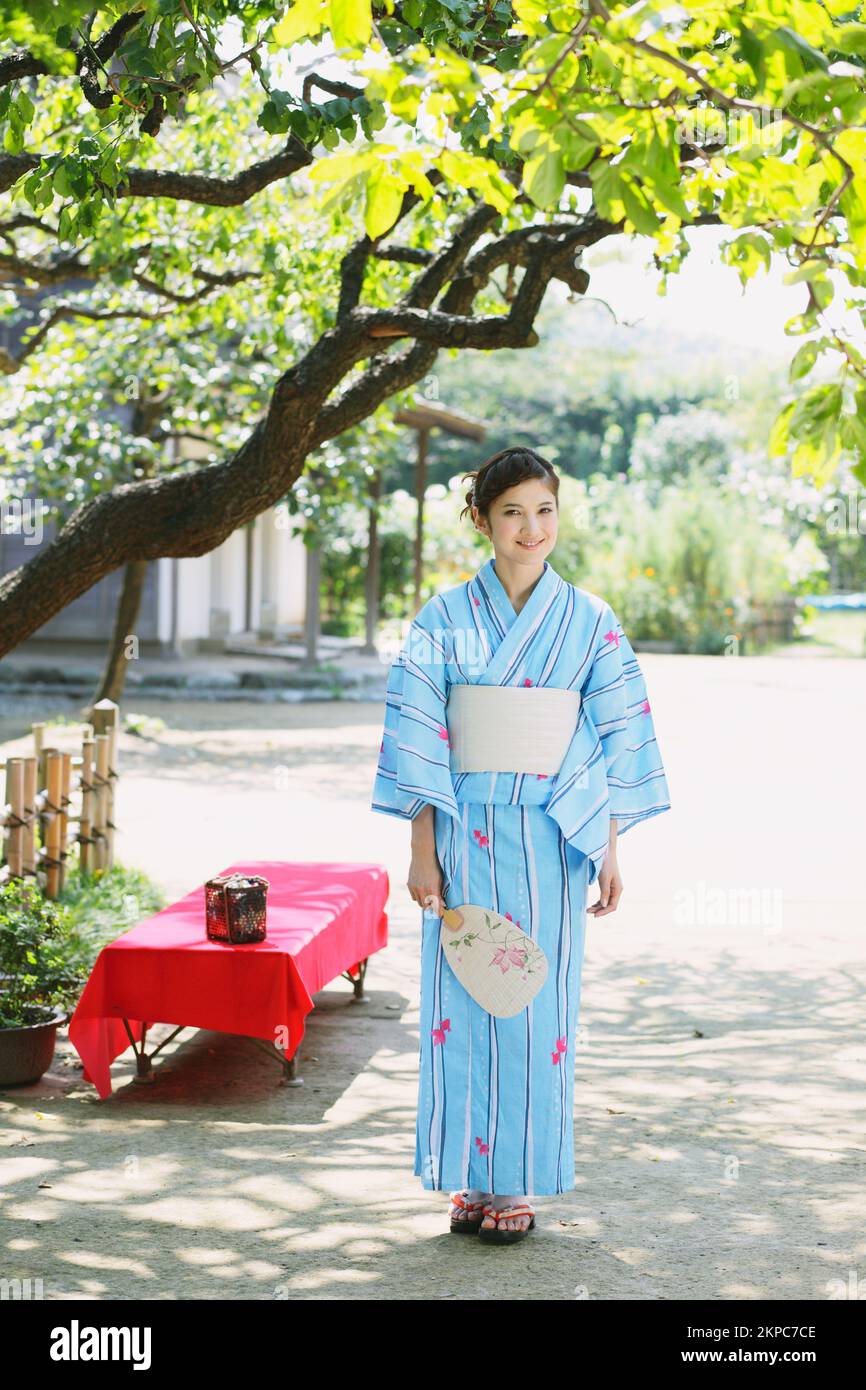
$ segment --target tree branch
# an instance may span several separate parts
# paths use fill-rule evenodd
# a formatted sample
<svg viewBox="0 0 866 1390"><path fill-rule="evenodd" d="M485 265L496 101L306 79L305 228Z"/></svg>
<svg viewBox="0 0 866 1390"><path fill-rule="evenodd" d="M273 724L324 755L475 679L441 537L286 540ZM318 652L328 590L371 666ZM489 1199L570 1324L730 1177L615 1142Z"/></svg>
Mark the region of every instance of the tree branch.
<svg viewBox="0 0 866 1390"><path fill-rule="evenodd" d="M126 310L105 311L88 309L84 306L66 305L61 304L55 307L33 335L20 349L17 357L0 347L0 371L7 375L12 375L19 371L27 358L40 346L53 326L58 322L65 319L83 318L91 320L112 320L133 318L154 321L167 317L168 310L153 312Z"/></svg>
<svg viewBox="0 0 866 1390"><path fill-rule="evenodd" d="M22 78L47 74L52 71L43 60L36 58L29 50L21 50L0 58L0 88Z"/></svg>
<svg viewBox="0 0 866 1390"><path fill-rule="evenodd" d="M335 96L351 100L364 95L363 89L355 87L348 83L330 79L313 72L305 76L302 88L302 100L309 105L313 85Z"/></svg>
<svg viewBox="0 0 866 1390"><path fill-rule="evenodd" d="M469 257L471 246L499 216L489 205L479 204L463 221L451 243L432 261L394 310L359 309L352 312L351 322L364 328L367 336L416 336L415 346L401 353L379 358L334 401L323 401L312 433L310 448L318 445L358 423L387 398L427 374L441 346L464 346L486 348L531 346L535 339L533 323L549 278L560 278L582 294L588 284L588 276L573 264L579 248L615 231L619 227L594 218L578 224L536 226L505 234ZM532 274L525 274L507 315L469 318L471 304L499 265L505 262L532 267ZM439 284L441 269L449 264L457 270L437 311L416 308L415 302L428 300ZM455 265L460 251L464 256L463 268Z"/></svg>
<svg viewBox="0 0 866 1390"><path fill-rule="evenodd" d="M340 275L340 293L336 317L338 322L343 320L360 302L368 258L376 253L377 242L365 234L356 241L342 259ZM393 230L421 200L420 195L408 189L402 199L399 213L389 232ZM443 176L438 170L430 170L426 177L435 189L443 182Z"/></svg>
<svg viewBox="0 0 866 1390"><path fill-rule="evenodd" d="M80 76L81 89L90 105L97 109L107 109L114 101L116 92L109 83L108 90L100 89L97 79L97 69L106 72L105 65L114 55L126 37L142 20L145 10L131 10L124 14L93 44L87 40L78 52L77 66Z"/></svg>
<svg viewBox="0 0 866 1390"><path fill-rule="evenodd" d="M375 246L370 250L370 255L376 259L420 265L428 265L433 258L433 252L425 249L393 244L381 247Z"/></svg>
<svg viewBox="0 0 866 1390"><path fill-rule="evenodd" d="M209 553L239 528L282 500L302 471L310 450L365 418L383 401L429 373L441 346L466 346L485 349L530 346L538 339L533 325L550 280L557 278L582 293L589 279L575 262L580 249L621 228L595 216L516 229L472 251L500 215L481 202L463 218L444 247L427 261L402 300L391 309L353 308L329 330L275 384L266 413L232 457L196 468L122 485L81 505L73 512L54 541L24 565L0 578L0 655L14 647L108 573L129 562ZM472 316L472 303L501 264L523 267L523 274L507 314ZM334 401L328 397L366 359L371 363ZM397 352L390 351L380 333L412 339L411 345Z"/></svg>
<svg viewBox="0 0 866 1390"><path fill-rule="evenodd" d="M480 286L478 275L459 274L474 242L499 215L480 203L463 220L446 246L421 273L409 296L423 302L436 293L450 270L459 272L436 310L404 302L392 311L356 309L322 336L275 385L266 415L232 457L194 470L124 484L83 504L73 512L54 541L26 564L0 578L0 654L16 645L106 574L131 561L206 554L283 497L299 475L311 448L365 415L391 395L427 374L442 343L484 346L522 346L534 341L532 321L550 276L565 266L561 233L536 243L508 316L472 319L468 312ZM386 327L417 337L408 351L378 357L338 402L325 406L326 399L358 362L375 355L371 329Z"/></svg>
<svg viewBox="0 0 866 1390"><path fill-rule="evenodd" d="M292 134L283 149L275 155L251 165L237 174L224 178L173 171L152 170L134 167L127 170L114 192L117 197L137 197L170 198L210 206L232 207L242 205L265 187L291 175L313 163L313 154ZM42 154L29 153L17 155L0 155L0 193L7 191L21 178L39 166Z"/></svg>

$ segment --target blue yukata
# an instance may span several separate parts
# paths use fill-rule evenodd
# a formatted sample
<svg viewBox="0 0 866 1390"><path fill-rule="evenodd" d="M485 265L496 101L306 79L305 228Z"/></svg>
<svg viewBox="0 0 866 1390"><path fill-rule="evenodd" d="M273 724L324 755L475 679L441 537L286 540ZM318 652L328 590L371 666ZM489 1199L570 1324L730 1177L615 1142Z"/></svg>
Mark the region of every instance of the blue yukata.
<svg viewBox="0 0 866 1390"><path fill-rule="evenodd" d="M441 918L431 910L422 910L419 1084L414 1171L426 1189L474 1188L502 1194L533 1196L563 1192L575 1186L573 1124L574 1063L588 893L608 850L611 818L620 836L639 822L670 808L669 794L642 672L614 611L603 599L563 580L548 563L524 607L516 613L489 558L473 578L433 597L418 612L388 676L384 728L371 804L374 810L412 820L428 802L434 806L435 839L446 907L472 902L508 916L537 942L549 960L546 982L527 1007L511 1018L496 1017L480 1007L455 976L440 945ZM462 683L550 686L582 692L576 726L558 773L457 772L450 751L446 705L451 684Z"/></svg>

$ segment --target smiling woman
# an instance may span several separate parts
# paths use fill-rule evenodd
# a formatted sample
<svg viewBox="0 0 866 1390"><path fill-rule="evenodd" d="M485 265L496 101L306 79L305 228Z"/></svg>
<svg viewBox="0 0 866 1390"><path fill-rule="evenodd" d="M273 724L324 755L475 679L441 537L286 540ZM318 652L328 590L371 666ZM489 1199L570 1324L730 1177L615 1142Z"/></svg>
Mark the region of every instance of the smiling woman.
<svg viewBox="0 0 866 1390"><path fill-rule="evenodd" d="M643 677L615 613L602 598L565 582L544 558L557 539L557 479L551 465L528 449L498 454L479 470L467 501L478 527L491 537L495 553L469 581L439 594L423 606L389 675L384 732L373 793L373 809L412 820L412 862L406 887L422 908L420 1069L415 1171L425 1188L456 1187L454 1229L476 1209L494 1207L478 1225L482 1237L522 1238L535 1216L516 1195L555 1194L574 1188L573 1100L574 1066L588 887L598 878L603 910L615 908L616 836L671 805ZM439 937L442 905L449 910L469 903L509 918L545 953L550 968L542 989L520 1013L499 1018L481 1008L452 971ZM531 558L522 543L534 542Z"/></svg>

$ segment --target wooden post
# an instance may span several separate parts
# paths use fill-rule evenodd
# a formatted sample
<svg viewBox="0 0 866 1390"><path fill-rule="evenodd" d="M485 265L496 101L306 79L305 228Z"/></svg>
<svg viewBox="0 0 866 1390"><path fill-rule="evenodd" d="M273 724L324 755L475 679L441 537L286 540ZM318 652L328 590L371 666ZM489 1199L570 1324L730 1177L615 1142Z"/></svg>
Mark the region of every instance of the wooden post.
<svg viewBox="0 0 866 1390"><path fill-rule="evenodd" d="M38 792L47 789L47 760L49 755L59 751L51 746L41 746L38 758L37 785ZM45 813L40 813L40 832L43 846L45 842L46 824Z"/></svg>
<svg viewBox="0 0 866 1390"><path fill-rule="evenodd" d="M6 762L6 799L12 823L8 828L6 856L10 876L16 878L22 875L23 825L19 824L19 820L23 820L24 806L24 780L23 757L9 757Z"/></svg>
<svg viewBox="0 0 866 1390"><path fill-rule="evenodd" d="M368 527L368 558L365 585L365 643L361 650L363 655L377 655L375 640L378 614L380 561L378 528L379 510L381 495L381 470L376 470L370 481L369 488L371 499Z"/></svg>
<svg viewBox="0 0 866 1390"><path fill-rule="evenodd" d="M109 731L109 776L108 799L107 834L107 867L113 867L115 854L115 838L116 824L115 819L116 793L118 773L117 769L119 729L116 719Z"/></svg>
<svg viewBox="0 0 866 1390"><path fill-rule="evenodd" d="M81 810L79 826L79 861L82 872L90 872L93 858L91 845L93 806L94 802L93 783L95 745L93 740L91 726L85 726L85 736L82 743L81 789Z"/></svg>
<svg viewBox="0 0 866 1390"><path fill-rule="evenodd" d="M36 791L46 791L49 784L49 778L47 778L47 770L49 753L57 753L57 748L39 748L39 762L36 768ZM44 847L46 843L46 836L49 831L49 816L45 810L39 810L39 837Z"/></svg>
<svg viewBox="0 0 866 1390"><path fill-rule="evenodd" d="M318 660L318 643L320 622L321 555L319 549L306 548L305 643L305 655L301 663L302 667L314 667Z"/></svg>
<svg viewBox="0 0 866 1390"><path fill-rule="evenodd" d="M98 733L95 737L95 808L93 820L94 853L92 866L96 870L105 869L107 862L107 833L110 742L109 734Z"/></svg>
<svg viewBox="0 0 866 1390"><path fill-rule="evenodd" d="M22 871L24 875L34 876L36 871L35 825L35 805L38 777L38 755L24 757L24 785L23 789L24 811L27 823L23 831L22 858Z"/></svg>
<svg viewBox="0 0 866 1390"><path fill-rule="evenodd" d="M61 865L59 871L58 892L62 892L66 881L67 868L66 861L68 845L68 828L70 799L72 754L68 752L61 752L61 796L60 801L61 811L58 817L59 827L58 837L59 841Z"/></svg>
<svg viewBox="0 0 866 1390"><path fill-rule="evenodd" d="M414 566L414 610L416 614L421 606L421 592L423 573L423 558L424 500L426 487L429 428L420 427L417 432L416 497L417 506Z"/></svg>
<svg viewBox="0 0 866 1390"><path fill-rule="evenodd" d="M49 809L43 820L45 828L43 839L46 880L45 895L53 899L58 896L61 878L61 817L59 812L62 802L62 773L63 755L57 750L46 750L46 781L48 793Z"/></svg>
<svg viewBox="0 0 866 1390"><path fill-rule="evenodd" d="M92 709L92 719L97 745L97 778L103 775L108 781L100 791L104 791L104 802L100 801L99 829L105 837L97 847L98 866L104 869L112 867L114 862L115 798L115 782L117 778L116 762L117 758L119 707L114 701L101 700ZM101 769L99 759L99 736L104 736L107 740L106 767Z"/></svg>
<svg viewBox="0 0 866 1390"><path fill-rule="evenodd" d="M37 762L37 792L45 787L43 757L45 726L44 721L31 724L34 742L34 749Z"/></svg>

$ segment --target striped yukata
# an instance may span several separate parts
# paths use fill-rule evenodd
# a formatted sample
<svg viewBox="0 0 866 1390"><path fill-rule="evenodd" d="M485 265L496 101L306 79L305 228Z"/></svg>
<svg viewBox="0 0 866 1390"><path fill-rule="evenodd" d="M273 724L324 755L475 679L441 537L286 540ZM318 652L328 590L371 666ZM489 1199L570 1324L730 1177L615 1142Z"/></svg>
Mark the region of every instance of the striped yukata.
<svg viewBox="0 0 866 1390"><path fill-rule="evenodd" d="M574 1188L573 1100L574 1070L588 887L595 881L609 845L610 821L615 818L619 835L671 805L642 672L616 615L604 599L564 581L548 563L524 607L516 614L489 558L472 580L438 594L421 608L388 675L384 728L372 798L372 809L412 820L428 802L434 806L435 841L447 907L473 902L510 917L538 943L548 958L548 978L528 1007L511 1018L497 1018L478 1005L456 978L440 946L440 917L427 909L422 911L420 1064L414 1171L426 1189L474 1188L503 1194L550 1195ZM550 686L582 692L576 728L557 774L452 771L446 707L450 685L458 683Z"/></svg>

